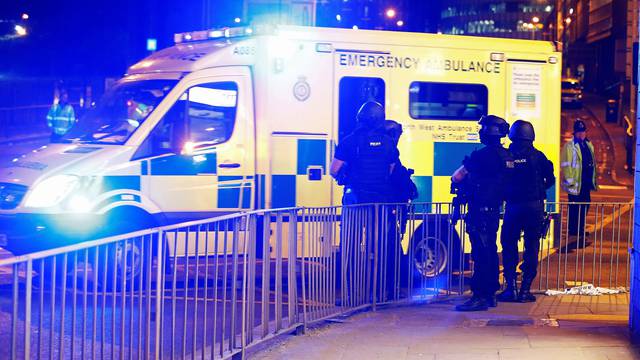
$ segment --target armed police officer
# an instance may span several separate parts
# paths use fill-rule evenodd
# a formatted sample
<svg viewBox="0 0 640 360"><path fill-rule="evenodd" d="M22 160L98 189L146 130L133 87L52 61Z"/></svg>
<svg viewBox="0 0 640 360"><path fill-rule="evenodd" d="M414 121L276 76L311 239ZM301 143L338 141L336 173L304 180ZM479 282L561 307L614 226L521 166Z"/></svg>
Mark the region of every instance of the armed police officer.
<svg viewBox="0 0 640 360"><path fill-rule="evenodd" d="M394 139L385 132L385 112L382 104L372 101L368 101L362 105L357 114L357 120L358 124L356 130L341 141L336 148L335 155L330 167L330 172L340 185L344 185L343 205L379 203L386 203L393 200L392 194L391 175L399 158L399 154ZM383 226L391 221L392 215L387 205L381 205L377 215L378 252L380 268L384 270L380 289L384 300L393 294L396 266L394 254L398 253L399 241L394 237L390 237L383 231L389 227ZM348 272L358 271L354 266L354 257L359 248L355 245L358 239L350 239L342 238L341 246L347 260L346 268ZM355 219L347 214L352 210L348 207L343 210L343 217L349 219ZM367 231L369 235L374 231Z"/></svg>
<svg viewBox="0 0 640 360"><path fill-rule="evenodd" d="M390 176L399 157L395 142L390 136L386 134L384 129L385 115L384 107L380 103L373 101L368 101L362 105L358 112L357 117L358 126L354 132L343 139L336 148L335 155L330 167L330 173L340 184L345 185L343 204L383 203L391 200Z"/></svg>
<svg viewBox="0 0 640 360"><path fill-rule="evenodd" d="M452 176L453 186L458 188L460 192L464 193L468 202L468 211L466 217L466 230L470 237L472 249L472 257L474 261L474 271L471 283L472 298L463 304L456 306L456 311L480 311L487 310L489 306L496 306L495 292L500 288L499 279L499 269L497 249L497 232L499 224L500 209L503 204L505 195L504 189L514 165L513 160L508 150L501 145L501 138L505 137L509 129L508 123L503 119L494 115L484 115L479 122L481 128L479 132L481 143L485 146L464 159L462 166L456 170Z"/></svg>
<svg viewBox="0 0 640 360"><path fill-rule="evenodd" d="M512 142L509 148L514 160L514 169L510 180L507 185L506 204L501 236L504 276L507 288L497 296L499 301L508 302L535 302L535 296L531 294L530 287L537 274L538 254L541 239L544 230L544 201L546 197L546 192L554 183L553 165L542 152L536 149L533 145L535 134L533 125L529 122L522 120L516 120L509 130L509 138ZM520 290L517 289L517 275L516 268L519 261L518 248L521 232L524 232L524 249L523 262L520 267L523 275Z"/></svg>

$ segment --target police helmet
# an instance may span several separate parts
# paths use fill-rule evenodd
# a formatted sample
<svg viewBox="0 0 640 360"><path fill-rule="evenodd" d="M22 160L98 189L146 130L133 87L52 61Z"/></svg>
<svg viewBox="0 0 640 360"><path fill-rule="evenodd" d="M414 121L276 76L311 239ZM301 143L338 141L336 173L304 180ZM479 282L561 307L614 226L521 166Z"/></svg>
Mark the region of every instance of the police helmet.
<svg viewBox="0 0 640 360"><path fill-rule="evenodd" d="M505 137L509 131L509 125L503 118L493 115L483 115L478 122L481 126L480 133L481 136L492 136L500 138Z"/></svg>
<svg viewBox="0 0 640 360"><path fill-rule="evenodd" d="M587 129L585 122L579 119L576 119L573 126L573 130L574 134L578 132L585 132Z"/></svg>
<svg viewBox="0 0 640 360"><path fill-rule="evenodd" d="M513 141L519 140L534 141L535 139L535 133L533 125L530 122L522 120L516 120L511 126L509 133L509 139Z"/></svg>
<svg viewBox="0 0 640 360"><path fill-rule="evenodd" d="M379 103L375 101L367 101L362 105L357 114L357 122L364 124L368 127L374 129L383 126L385 119L385 111L383 106Z"/></svg>

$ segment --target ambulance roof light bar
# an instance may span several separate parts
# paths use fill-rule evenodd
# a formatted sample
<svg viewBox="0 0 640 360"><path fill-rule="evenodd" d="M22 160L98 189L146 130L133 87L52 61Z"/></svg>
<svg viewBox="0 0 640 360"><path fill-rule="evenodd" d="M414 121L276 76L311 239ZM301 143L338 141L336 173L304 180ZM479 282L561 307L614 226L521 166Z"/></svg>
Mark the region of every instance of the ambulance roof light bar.
<svg viewBox="0 0 640 360"><path fill-rule="evenodd" d="M236 38L250 36L256 32L252 27L228 27L227 28L207 30L196 31L174 34L174 42L177 44L182 43L229 38Z"/></svg>

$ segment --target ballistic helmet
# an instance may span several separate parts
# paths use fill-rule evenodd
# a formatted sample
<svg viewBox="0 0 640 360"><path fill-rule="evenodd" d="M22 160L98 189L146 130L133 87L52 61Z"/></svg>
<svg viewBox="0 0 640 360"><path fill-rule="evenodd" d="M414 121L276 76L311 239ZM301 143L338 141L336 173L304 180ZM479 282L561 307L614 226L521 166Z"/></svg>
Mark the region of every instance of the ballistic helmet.
<svg viewBox="0 0 640 360"><path fill-rule="evenodd" d="M587 130L587 128L585 122L579 119L576 119L573 126L573 130L574 134L578 132L583 132Z"/></svg>
<svg viewBox="0 0 640 360"><path fill-rule="evenodd" d="M509 131L509 125L503 118L493 115L483 115L478 122L481 127L479 133L481 137L489 136L494 137L501 138L506 136Z"/></svg>
<svg viewBox="0 0 640 360"><path fill-rule="evenodd" d="M375 101L367 101L362 105L357 114L357 121L372 129L375 129L383 126L385 119L385 111L383 106L379 103Z"/></svg>
<svg viewBox="0 0 640 360"><path fill-rule="evenodd" d="M509 139L512 141L520 140L533 141L535 140L535 133L533 125L530 122L522 120L516 120L512 125L509 131Z"/></svg>

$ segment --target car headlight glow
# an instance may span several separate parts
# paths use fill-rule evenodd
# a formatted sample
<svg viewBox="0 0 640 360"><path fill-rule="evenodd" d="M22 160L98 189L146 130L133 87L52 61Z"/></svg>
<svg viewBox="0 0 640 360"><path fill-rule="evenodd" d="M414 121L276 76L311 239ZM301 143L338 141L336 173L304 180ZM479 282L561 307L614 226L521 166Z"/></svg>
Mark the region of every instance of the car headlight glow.
<svg viewBox="0 0 640 360"><path fill-rule="evenodd" d="M52 207L58 204L70 194L79 183L79 179L77 176L69 175L58 175L47 179L35 186L28 196L25 203L25 207L38 208L43 208Z"/></svg>

